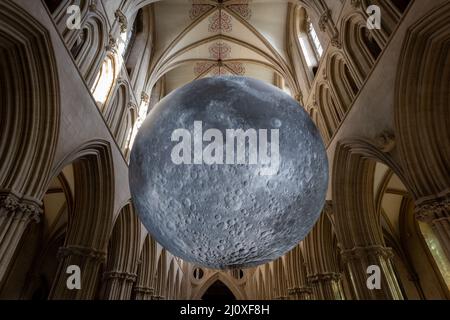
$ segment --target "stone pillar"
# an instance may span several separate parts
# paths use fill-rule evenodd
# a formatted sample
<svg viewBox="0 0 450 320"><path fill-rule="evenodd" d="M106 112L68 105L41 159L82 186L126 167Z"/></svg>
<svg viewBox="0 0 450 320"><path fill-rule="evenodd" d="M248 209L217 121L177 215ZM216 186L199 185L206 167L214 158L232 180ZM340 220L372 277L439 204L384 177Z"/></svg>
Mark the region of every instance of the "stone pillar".
<svg viewBox="0 0 450 320"><path fill-rule="evenodd" d="M53 286L48 299L65 300L76 300L74 299L89 300L94 299L97 291L98 279L101 266L106 260L106 253L97 249L73 245L69 245L60 249L58 255L60 262ZM81 273L81 290L69 290L67 286L67 280L70 274L67 274L67 268L72 265L79 266Z"/></svg>
<svg viewBox="0 0 450 320"><path fill-rule="evenodd" d="M108 300L130 300L131 296L133 285L136 281L137 275L132 273L120 271L110 271L104 273L103 277L105 285L105 293L104 298Z"/></svg>
<svg viewBox="0 0 450 320"><path fill-rule="evenodd" d="M11 193L0 194L0 288L2 287L7 276L9 268L15 253L23 235L30 223L39 223L43 212L39 202L31 199L21 198Z"/></svg>
<svg viewBox="0 0 450 320"><path fill-rule="evenodd" d="M450 197L446 195L446 197L430 199L420 201L416 201L416 206L415 211L416 219L422 222L428 223L432 228L436 235L449 261L450 261Z"/></svg>
<svg viewBox="0 0 450 320"><path fill-rule="evenodd" d="M311 285L313 294L317 299L324 300L345 300L344 292L341 281L341 274L337 273L329 272L331 273L322 273L308 276L308 282Z"/></svg>
<svg viewBox="0 0 450 320"><path fill-rule="evenodd" d="M136 286L133 288L134 298L136 300L152 300L152 298L154 295L154 289L149 287L140 286Z"/></svg>
<svg viewBox="0 0 450 320"><path fill-rule="evenodd" d="M402 300L403 296L394 272L391 259L393 255L391 248L375 245L364 247L356 247L352 249L345 250L341 253L343 261L349 275L349 280L354 293L354 297L359 300ZM367 268L372 265L379 266L381 273L381 289L376 289L370 290L367 286L367 281L370 275L367 272Z"/></svg>
<svg viewBox="0 0 450 320"><path fill-rule="evenodd" d="M303 287L299 287L289 288L288 291L289 299L292 300L311 300L312 296L312 288L305 286Z"/></svg>

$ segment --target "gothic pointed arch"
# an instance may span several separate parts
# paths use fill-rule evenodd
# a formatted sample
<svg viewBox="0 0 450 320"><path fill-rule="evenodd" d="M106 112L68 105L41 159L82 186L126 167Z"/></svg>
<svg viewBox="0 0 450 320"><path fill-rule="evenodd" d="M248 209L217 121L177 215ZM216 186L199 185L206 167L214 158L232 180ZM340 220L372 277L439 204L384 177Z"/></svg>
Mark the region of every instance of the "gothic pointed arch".
<svg viewBox="0 0 450 320"><path fill-rule="evenodd" d="M137 264L139 255L141 236L141 224L130 202L121 209L109 241L106 268L103 278L105 290L104 298L112 300L127 300L131 298L133 284L135 283L137 275Z"/></svg>
<svg viewBox="0 0 450 320"><path fill-rule="evenodd" d="M352 75L347 63L341 53L337 52L328 57L327 64L327 77L329 80L331 89L334 91L334 96L336 96L340 102L343 107L343 112L346 113L350 107L359 90L359 87L355 80L353 75Z"/></svg>
<svg viewBox="0 0 450 320"><path fill-rule="evenodd" d="M370 72L382 49L377 40L372 34L373 30L367 29L366 20L361 13L356 12L342 20L341 33L343 49L348 59L352 73L357 76L356 82L363 83Z"/></svg>
<svg viewBox="0 0 450 320"><path fill-rule="evenodd" d="M450 4L446 3L425 14L421 20L410 28L402 49L399 72L396 80L395 117L395 125L401 157L401 162L407 172L416 173L409 178L414 188L412 192L416 200L421 199L425 202L427 197L447 199L447 211L449 200L450 174L450 138L448 127L450 96L448 88L450 77L448 58L448 49L450 41L450 31L447 23L450 16Z"/></svg>
<svg viewBox="0 0 450 320"><path fill-rule="evenodd" d="M323 211L318 221L312 230L305 239L303 243L305 255L307 278L313 292L314 298L322 300L340 300L344 299L344 295L341 280L342 274L339 266L337 240L330 217L332 209L331 202L327 202Z"/></svg>
<svg viewBox="0 0 450 320"><path fill-rule="evenodd" d="M86 299L94 297L96 293L99 273L100 268L105 261L108 242L113 226L114 186L114 178L112 156L109 142L96 140L84 144L70 154L58 165L54 171L56 175L69 164L73 165L75 192L77 199L74 206L72 216L70 220L64 245L59 252L60 263L55 281L49 297L55 299L82 298ZM75 291L68 290L66 285L65 272L69 265L81 265L85 267L82 279L82 289Z"/></svg>
<svg viewBox="0 0 450 320"><path fill-rule="evenodd" d="M236 300L243 300L247 299L245 293L232 282L231 282L229 278L224 276L223 274L217 272L213 275L206 281L203 284L197 291L194 297L192 298L195 300L200 300L208 289L211 286L217 281L219 281L223 283L233 294L235 296Z"/></svg>
<svg viewBox="0 0 450 320"><path fill-rule="evenodd" d="M133 289L134 295L134 300L151 300L155 293L155 289L154 285L153 280L155 276L157 265L157 245L155 240L148 234L145 239L143 247L140 256L140 260L137 272L137 280Z"/></svg>
<svg viewBox="0 0 450 320"><path fill-rule="evenodd" d="M392 264L392 250L386 247L380 221L380 216L376 213L373 193L375 168L377 161L393 164L389 157L376 149L370 143L348 139L337 144L333 166L332 189L334 205L333 210L336 233L342 250L341 255L347 272L350 276L354 296L358 299L404 299L394 272ZM371 265L380 265L382 276L382 283L387 289L382 291L378 290L368 290L366 283L367 279L366 269Z"/></svg>
<svg viewBox="0 0 450 320"><path fill-rule="evenodd" d="M44 195L56 149L60 122L60 97L56 62L48 31L30 15L12 1L8 0L0 2L0 69L0 85L2 92L0 100L0 217L3 235L0 241L0 288L10 267L11 259L22 236L30 222L39 222L42 214L42 199Z"/></svg>

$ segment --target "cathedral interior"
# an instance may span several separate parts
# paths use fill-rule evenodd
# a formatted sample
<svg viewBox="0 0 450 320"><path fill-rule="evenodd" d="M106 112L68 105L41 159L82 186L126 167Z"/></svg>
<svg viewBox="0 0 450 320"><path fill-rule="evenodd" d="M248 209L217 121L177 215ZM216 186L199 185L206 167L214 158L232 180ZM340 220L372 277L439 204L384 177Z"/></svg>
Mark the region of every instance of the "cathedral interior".
<svg viewBox="0 0 450 320"><path fill-rule="evenodd" d="M0 299L39 300L53 299L116 300L446 300L450 299L450 2L446 0L158 0L1 0L0 11ZM157 243L141 224L131 200L128 169L134 139L149 111L171 92L195 80L226 75L246 76L274 85L298 101L315 123L325 144L329 165L329 182L325 205L315 227L294 249L275 261L247 269L213 270L181 260ZM82 287L74 291L67 287L68 266L80 266ZM381 273L380 288L369 288L367 269L375 264Z"/></svg>

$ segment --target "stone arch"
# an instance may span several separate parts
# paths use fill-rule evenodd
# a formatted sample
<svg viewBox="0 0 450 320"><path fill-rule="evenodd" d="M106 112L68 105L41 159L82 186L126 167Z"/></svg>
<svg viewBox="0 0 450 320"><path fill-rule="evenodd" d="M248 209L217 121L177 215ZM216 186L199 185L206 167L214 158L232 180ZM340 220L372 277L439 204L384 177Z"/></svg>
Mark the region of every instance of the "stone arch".
<svg viewBox="0 0 450 320"><path fill-rule="evenodd" d="M265 299L268 300L273 299L273 292L274 294L273 287L273 274L272 263L271 263L264 265L264 277L265 295Z"/></svg>
<svg viewBox="0 0 450 320"><path fill-rule="evenodd" d="M409 29L402 51L396 85L396 93L394 114L395 118L395 126L402 166L404 165L405 171L413 173L409 178L414 188L412 192L415 199L443 196L449 199L450 175L450 136L448 127L450 98L450 93L448 86L450 79L450 67L448 63L448 55L450 40L450 31L448 27L448 22L450 18L450 4L446 3L430 11L416 24ZM417 66L427 66L421 68Z"/></svg>
<svg viewBox="0 0 450 320"><path fill-rule="evenodd" d="M108 43L108 35L105 27L107 24L106 19L101 15L95 12L90 12L86 17L86 19L81 29L77 34L78 40L83 41L78 53L74 58L78 67L86 82L89 88L93 85L96 76L100 68L105 55L105 48ZM76 39L69 44L69 49L74 47ZM84 38L79 39L80 36Z"/></svg>
<svg viewBox="0 0 450 320"><path fill-rule="evenodd" d="M324 122L327 133L327 137L331 138L337 130L344 116L339 105L332 95L332 94L327 83L324 82L317 85L316 90L316 99L319 113Z"/></svg>
<svg viewBox="0 0 450 320"><path fill-rule="evenodd" d="M353 75L352 75L347 63L341 53L337 52L331 55L330 55L327 61L327 76L330 82L330 87L334 94L338 99L343 107L343 113L345 114L348 110L354 99L359 91L360 84L357 84Z"/></svg>
<svg viewBox="0 0 450 320"><path fill-rule="evenodd" d="M354 13L344 19L343 20L341 30L342 42L344 51L347 57L353 74L357 75L357 83L363 83L371 70L378 56L381 52L381 47L366 26L366 20L362 14L358 13Z"/></svg>
<svg viewBox="0 0 450 320"><path fill-rule="evenodd" d="M113 230L109 243L106 270L103 275L104 281L104 298L111 300L127 300L131 298L132 289L137 277L137 264L139 256L140 243L141 239L141 224L130 202L121 209Z"/></svg>
<svg viewBox="0 0 450 320"><path fill-rule="evenodd" d="M118 137L119 139L120 128L123 121L127 113L128 105L129 100L130 102L130 94L128 84L125 80L119 80L110 101L107 101L105 110L103 111L105 119L113 134L117 141Z"/></svg>
<svg viewBox="0 0 450 320"><path fill-rule="evenodd" d="M318 221L312 230L304 240L303 245L305 254L306 268L308 283L311 285L312 293L316 299L323 300L344 300L344 294L341 281L341 271L339 266L337 241L333 226L329 216L332 215L332 208L331 202L327 202L323 211Z"/></svg>
<svg viewBox="0 0 450 320"><path fill-rule="evenodd" d="M140 262L138 267L137 276L137 280L133 289L134 295L134 300L151 300L155 293L155 289L153 281L156 272L157 256L157 245L155 240L148 234L145 239L143 248L140 257Z"/></svg>
<svg viewBox="0 0 450 320"><path fill-rule="evenodd" d="M169 264L168 272L165 286L167 291L167 299L170 300L174 299L173 295L174 291L174 285L175 287L174 279L175 275L174 262L175 264L174 258L172 258Z"/></svg>
<svg viewBox="0 0 450 320"><path fill-rule="evenodd" d="M341 255L347 272L352 283L353 294L356 299L403 299L403 297L392 267L392 250L386 247L380 222L380 218L375 209L375 202L373 194L375 168L377 161L381 162L390 167L395 171L401 172L388 155L384 154L369 143L362 140L354 140L348 139L337 144L333 166L332 188L334 221L341 251ZM380 267L382 275L382 290L369 290L366 285L367 277L366 268L371 265L376 265Z"/></svg>
<svg viewBox="0 0 450 320"><path fill-rule="evenodd" d="M96 140L88 142L66 157L54 171L58 173L69 164L73 164L76 201L69 223L64 246L59 252L60 262L56 278L50 295L51 299L72 299L76 298L87 299L95 296L99 271L106 258L106 251L113 224L114 190L114 178L112 157L109 142ZM66 270L69 265L83 266L84 270L82 277L82 290L69 291L66 286Z"/></svg>
<svg viewBox="0 0 450 320"><path fill-rule="evenodd" d="M146 80L146 71L148 70L153 50L154 13L151 5L139 10L136 15L134 25L136 29L136 34L134 42L131 45L128 57L127 57L125 66L129 75L131 85L135 92L143 92Z"/></svg>
<svg viewBox="0 0 450 320"><path fill-rule="evenodd" d="M274 299L279 300L287 300L288 296L287 287L287 282L286 267L285 262L283 256L275 261L274 262Z"/></svg>
<svg viewBox="0 0 450 320"><path fill-rule="evenodd" d="M362 0L361 5L362 11L365 17L369 17L365 9L372 5L376 5L381 8L382 16L381 25L381 29L373 35L378 38L384 46L387 42L390 36L394 31L402 16L411 2L411 0Z"/></svg>
<svg viewBox="0 0 450 320"><path fill-rule="evenodd" d="M322 116L318 111L316 107L311 107L309 111L309 114L312 120L318 128L322 138L326 145L330 141L331 137L329 134L328 128L326 126L324 120Z"/></svg>
<svg viewBox="0 0 450 320"><path fill-rule="evenodd" d="M448 63L448 55L450 43L450 32L448 26L448 20L450 16L450 3L444 3L425 14L423 18L409 29L402 49L396 84L394 113L395 127L401 164L409 174L408 176L416 206L416 212L417 218L428 223L434 228L448 259L450 258L450 136L448 127L450 98L450 93L448 86L450 79L450 67Z"/></svg>
<svg viewBox="0 0 450 320"><path fill-rule="evenodd" d="M28 225L33 221L39 222L42 211L42 200L56 150L60 121L60 98L55 57L47 30L38 22L21 8L9 0L0 2L0 69L0 84L2 91L0 106L0 223L3 235L0 245L0 287L2 286L18 244Z"/></svg>
<svg viewBox="0 0 450 320"><path fill-rule="evenodd" d="M133 103L128 103L127 107L127 111L122 120L120 126L117 137L117 142L122 151L122 153L128 157L130 150L130 140L138 117L138 113L137 108Z"/></svg>
<svg viewBox="0 0 450 320"><path fill-rule="evenodd" d="M167 294L165 286L166 285L167 271L167 253L165 249L163 249L159 257L157 264L156 273L153 279L153 286L155 289L155 294L153 298L157 300L162 300L167 298L166 294Z"/></svg>
<svg viewBox="0 0 450 320"><path fill-rule="evenodd" d="M15 299L37 299L42 300L47 299L58 267L58 249L64 245L68 222L73 211L73 201L74 197L71 186L70 166L51 181L43 198L43 212L40 224L30 224L27 228L21 240L17 254L14 259L10 274L2 292L7 293L4 297L0 294L0 298Z"/></svg>
<svg viewBox="0 0 450 320"><path fill-rule="evenodd" d="M312 292L307 282L307 274L304 257L302 250L302 245L299 244L292 250L286 255L286 264L288 272L287 271L288 294L291 299L296 300L309 300Z"/></svg>
<svg viewBox="0 0 450 320"><path fill-rule="evenodd" d="M200 300L211 285L212 285L217 281L219 281L226 285L236 298L238 300L245 300L246 296L244 292L237 286L226 276L221 273L218 272L214 274L209 278L203 284L197 291L193 298L193 300Z"/></svg>

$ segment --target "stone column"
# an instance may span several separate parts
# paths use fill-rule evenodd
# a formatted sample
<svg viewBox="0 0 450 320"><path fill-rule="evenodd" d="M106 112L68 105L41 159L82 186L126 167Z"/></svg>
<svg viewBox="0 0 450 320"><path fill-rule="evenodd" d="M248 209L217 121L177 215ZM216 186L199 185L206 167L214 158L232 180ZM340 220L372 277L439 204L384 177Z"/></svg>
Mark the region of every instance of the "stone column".
<svg viewBox="0 0 450 320"><path fill-rule="evenodd" d="M141 286L136 286L133 288L134 298L136 300L152 300L152 298L154 295L154 289L149 287Z"/></svg>
<svg viewBox="0 0 450 320"><path fill-rule="evenodd" d="M60 262L53 286L48 299L67 300L76 300L74 299L89 300L94 299L96 296L99 274L101 266L106 260L106 253L97 249L74 245L69 245L60 249L58 255ZM72 265L79 266L81 273L81 290L74 289L70 291L67 286L67 279L71 276L67 272L68 267Z"/></svg>
<svg viewBox="0 0 450 320"><path fill-rule="evenodd" d="M392 249L381 246L375 245L364 247L356 247L352 249L345 250L341 253L343 261L347 270L354 294L355 298L359 300L402 300L403 296L394 272L391 260L393 256ZM381 273L381 289L376 289L370 290L367 285L367 281L371 274L367 274L367 268L372 265L379 266Z"/></svg>
<svg viewBox="0 0 450 320"><path fill-rule="evenodd" d="M310 287L305 286L303 287L297 287L289 288L288 290L289 300L311 300L312 296L312 288Z"/></svg>
<svg viewBox="0 0 450 320"><path fill-rule="evenodd" d="M445 197L424 200L420 201L416 201L416 206L415 211L416 217L419 221L424 222L430 224L438 239L449 261L450 261L450 197L449 196Z"/></svg>
<svg viewBox="0 0 450 320"><path fill-rule="evenodd" d="M7 276L9 267L12 262L14 255L21 240L26 230L30 223L39 223L43 212L39 202L31 199L21 198L11 193L0 194L0 288L2 287Z"/></svg>
<svg viewBox="0 0 450 320"><path fill-rule="evenodd" d="M337 273L329 272L331 273L321 273L313 275L308 276L308 282L311 285L313 294L317 299L324 300L345 300L344 292L341 281L341 274Z"/></svg>
<svg viewBox="0 0 450 320"><path fill-rule="evenodd" d="M121 271L110 271L104 273L103 277L105 284L105 293L104 298L108 300L130 300L131 296L133 285L136 281L137 275L132 273Z"/></svg>

